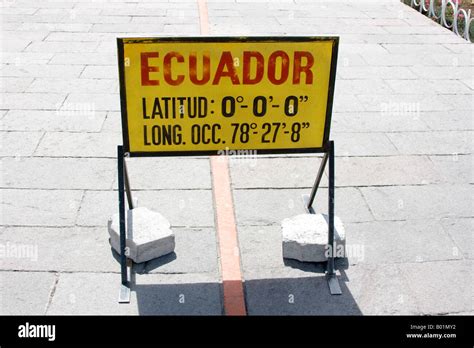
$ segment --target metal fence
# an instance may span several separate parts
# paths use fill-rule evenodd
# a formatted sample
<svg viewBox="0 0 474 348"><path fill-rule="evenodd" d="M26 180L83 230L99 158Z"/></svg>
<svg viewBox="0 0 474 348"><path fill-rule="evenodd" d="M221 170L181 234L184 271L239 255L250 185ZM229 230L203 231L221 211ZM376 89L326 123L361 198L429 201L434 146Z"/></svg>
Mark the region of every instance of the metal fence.
<svg viewBox="0 0 474 348"><path fill-rule="evenodd" d="M471 42L473 41L473 36L474 29L471 28L473 22L473 18L471 18L471 9L466 10L466 9L460 7L461 0L401 0L406 4L418 10L422 13L438 22L445 27L451 30L458 35Z"/></svg>

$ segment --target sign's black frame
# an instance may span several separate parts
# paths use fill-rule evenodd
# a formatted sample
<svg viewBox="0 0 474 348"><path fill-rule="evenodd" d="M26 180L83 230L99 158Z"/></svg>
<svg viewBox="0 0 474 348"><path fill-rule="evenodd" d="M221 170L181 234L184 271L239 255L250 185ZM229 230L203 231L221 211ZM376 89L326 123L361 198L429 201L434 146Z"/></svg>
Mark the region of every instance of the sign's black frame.
<svg viewBox="0 0 474 348"><path fill-rule="evenodd" d="M312 214L316 213L312 206L325 169L328 163L328 245L332 246L332 251L328 257L326 275L330 291L332 295L342 294L335 271L335 257L334 248L335 237L334 216L335 194L335 158L334 141L329 140L336 73L339 37L319 37L309 36L287 37L260 37L173 37L151 38L127 38L126 41L147 42L151 43L160 42L273 42L299 42L332 41L332 52L324 132L322 146L317 148L265 149L255 149L260 154L320 153L324 153L311 193L303 196L304 205L308 213ZM125 196L126 196L129 209L134 209L134 204L132 196L125 157L153 157L176 156L196 156L219 155L219 150L199 151L172 151L130 152L129 144L124 66L124 38L117 38L120 87L123 145L117 145L117 160L120 242L121 286L119 296L119 302L128 303L130 299L130 289L131 269L126 250L127 230L126 225ZM229 150L239 150L238 147Z"/></svg>
<svg viewBox="0 0 474 348"><path fill-rule="evenodd" d="M217 155L219 150L197 151L153 151L147 152L137 151L131 152L130 148L128 128L127 102L126 95L124 63L124 41L140 43L177 42L177 43L196 42L217 43L221 42L230 43L234 42L237 43L265 42L278 44L280 42L304 42L333 41L332 50L327 102L324 132L322 147L312 148L302 148L260 149L255 149L260 154L279 154L302 153L320 153L327 152L330 133L330 128L335 85L339 37L335 36L290 36L280 37L264 36L242 37L171 37L149 38L117 38L121 108L122 130L124 152L132 157L175 156L198 156ZM229 148L229 150L240 150L238 146L234 148Z"/></svg>

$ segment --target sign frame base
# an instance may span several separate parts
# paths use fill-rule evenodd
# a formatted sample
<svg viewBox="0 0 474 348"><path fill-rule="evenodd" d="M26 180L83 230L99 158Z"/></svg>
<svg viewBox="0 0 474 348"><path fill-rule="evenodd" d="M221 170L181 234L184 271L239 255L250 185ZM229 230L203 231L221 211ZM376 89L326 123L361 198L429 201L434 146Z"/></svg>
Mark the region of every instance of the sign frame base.
<svg viewBox="0 0 474 348"><path fill-rule="evenodd" d="M306 194L302 195L304 207L307 213L312 214L317 214L312 205L322 177L327 164L329 161L328 176L329 180L328 191L328 214L329 218L328 227L328 245L332 246L331 251L334 251L334 217L335 187L335 164L334 141L329 141L329 142L321 162L315 182L310 195ZM328 258L326 273L326 277L331 295L341 295L342 293L335 270L335 261L334 252L331 252Z"/></svg>

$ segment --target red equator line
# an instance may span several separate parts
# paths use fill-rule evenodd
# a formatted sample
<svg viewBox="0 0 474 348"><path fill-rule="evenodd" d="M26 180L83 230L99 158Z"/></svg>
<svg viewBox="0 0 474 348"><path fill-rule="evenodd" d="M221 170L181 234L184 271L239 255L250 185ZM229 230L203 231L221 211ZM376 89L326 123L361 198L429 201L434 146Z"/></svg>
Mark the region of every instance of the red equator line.
<svg viewBox="0 0 474 348"><path fill-rule="evenodd" d="M223 286L224 308L226 315L246 315L246 310L243 287L239 248L232 195L228 160L227 156L211 156L210 160L217 231L217 235L219 247L221 272ZM209 35L209 26L207 5L205 0L198 0L201 35Z"/></svg>

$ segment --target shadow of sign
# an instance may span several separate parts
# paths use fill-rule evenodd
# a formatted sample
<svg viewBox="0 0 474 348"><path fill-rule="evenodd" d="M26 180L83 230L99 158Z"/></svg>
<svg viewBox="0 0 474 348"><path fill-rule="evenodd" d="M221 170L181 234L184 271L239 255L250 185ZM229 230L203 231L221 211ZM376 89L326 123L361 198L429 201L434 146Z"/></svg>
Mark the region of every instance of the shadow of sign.
<svg viewBox="0 0 474 348"><path fill-rule="evenodd" d="M323 273L319 276L311 276L300 278L281 278L248 280L244 282L248 315L361 315L361 312L345 283L347 278L341 277L342 296L331 296L327 289L328 285ZM188 283L184 284L133 284L131 290L136 294L139 315L222 315L224 311L221 295L224 284L220 283Z"/></svg>
<svg viewBox="0 0 474 348"><path fill-rule="evenodd" d="M327 281L322 273L321 276L313 276L301 278L286 278L264 279L249 280L245 282L245 289L247 301L247 309L249 315L360 315L362 314L358 306L347 287L343 278L339 278L342 294L338 296L333 296L329 293Z"/></svg>
<svg viewBox="0 0 474 348"><path fill-rule="evenodd" d="M221 300L221 283L189 283L187 284L152 284L132 285L131 291L136 292L138 311L140 315L223 315L223 306Z"/></svg>
<svg viewBox="0 0 474 348"><path fill-rule="evenodd" d="M346 284L349 280L344 271L348 266L348 259L336 259L336 268L341 274L339 278L342 291L342 296L333 296L328 292L326 279L324 275L326 268L326 263L308 263L285 259L283 264L287 267L307 272L308 276L300 277L249 279L243 282L248 315L363 315ZM157 276L161 273L150 273L171 262L178 257L174 252L163 257L140 264L133 263L131 279L131 291L135 293L139 315L223 315L224 311L222 294L224 286L230 289L234 285L230 282L162 283L156 283L157 278L153 277L152 284L143 284L148 276ZM120 260L118 253L111 249L114 258L119 264ZM137 284L137 274L141 276Z"/></svg>

